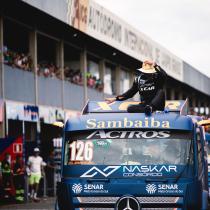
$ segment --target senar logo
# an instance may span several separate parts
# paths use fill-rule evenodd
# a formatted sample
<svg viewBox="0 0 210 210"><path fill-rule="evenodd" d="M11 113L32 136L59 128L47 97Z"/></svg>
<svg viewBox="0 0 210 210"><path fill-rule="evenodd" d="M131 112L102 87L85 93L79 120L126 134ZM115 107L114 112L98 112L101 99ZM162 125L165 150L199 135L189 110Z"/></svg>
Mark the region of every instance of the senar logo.
<svg viewBox="0 0 210 210"><path fill-rule="evenodd" d="M147 184L146 187L146 191L150 194L154 194L157 190L157 188L155 184Z"/></svg>
<svg viewBox="0 0 210 210"><path fill-rule="evenodd" d="M79 177L82 177L91 178L99 174L105 177L108 177L109 176L121 167L122 166L109 166L102 170L101 170L94 166L95 167L93 167Z"/></svg>
<svg viewBox="0 0 210 210"><path fill-rule="evenodd" d="M81 193L83 189L82 185L78 183L79 184L73 184L72 189L72 191L76 194L77 194Z"/></svg>

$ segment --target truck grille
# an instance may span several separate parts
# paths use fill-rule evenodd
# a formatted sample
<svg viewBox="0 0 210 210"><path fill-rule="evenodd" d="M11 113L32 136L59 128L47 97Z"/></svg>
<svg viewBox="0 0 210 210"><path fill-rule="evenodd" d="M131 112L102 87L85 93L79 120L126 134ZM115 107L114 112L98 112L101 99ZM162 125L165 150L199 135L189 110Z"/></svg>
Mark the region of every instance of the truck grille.
<svg viewBox="0 0 210 210"><path fill-rule="evenodd" d="M80 202L81 203L85 204L94 203L101 203L106 204L111 203L115 204L120 197L77 197L77 198ZM144 203L174 203L174 204L178 201L179 197L136 197L139 201L139 202L143 204ZM100 210L114 210L114 208L81 208L81 210ZM142 208L142 210L159 210L162 208ZM164 208L164 210L176 210L173 208Z"/></svg>

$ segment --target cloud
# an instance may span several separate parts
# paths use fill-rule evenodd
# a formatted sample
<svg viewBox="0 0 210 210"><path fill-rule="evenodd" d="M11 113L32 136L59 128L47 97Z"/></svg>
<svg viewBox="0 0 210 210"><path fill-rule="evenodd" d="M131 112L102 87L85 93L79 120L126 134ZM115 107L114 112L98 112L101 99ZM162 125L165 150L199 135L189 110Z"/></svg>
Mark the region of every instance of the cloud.
<svg viewBox="0 0 210 210"><path fill-rule="evenodd" d="M157 42L179 57L210 77L210 71L207 70L210 68L210 61L209 57L210 53L210 0L170 0L171 1L165 0L134 0L130 1L124 0L94 0L98 3L102 5L133 26L143 33L144 33Z"/></svg>

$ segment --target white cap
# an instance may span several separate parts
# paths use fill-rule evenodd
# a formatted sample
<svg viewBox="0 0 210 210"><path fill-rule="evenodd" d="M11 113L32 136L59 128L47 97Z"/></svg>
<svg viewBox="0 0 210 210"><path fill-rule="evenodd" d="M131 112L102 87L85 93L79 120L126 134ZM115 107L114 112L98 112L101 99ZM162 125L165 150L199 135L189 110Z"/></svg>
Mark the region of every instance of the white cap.
<svg viewBox="0 0 210 210"><path fill-rule="evenodd" d="M35 149L34 147L34 152L40 152L39 148L37 146Z"/></svg>
<svg viewBox="0 0 210 210"><path fill-rule="evenodd" d="M151 74L152 73L156 73L156 72L155 68L148 69L140 68L141 69L136 69L139 71L145 73Z"/></svg>

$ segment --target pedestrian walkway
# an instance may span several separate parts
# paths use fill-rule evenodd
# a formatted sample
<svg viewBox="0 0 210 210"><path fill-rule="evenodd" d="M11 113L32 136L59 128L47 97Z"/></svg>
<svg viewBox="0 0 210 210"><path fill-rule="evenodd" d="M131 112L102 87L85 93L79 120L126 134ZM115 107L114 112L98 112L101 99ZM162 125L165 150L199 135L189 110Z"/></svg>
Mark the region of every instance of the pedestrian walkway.
<svg viewBox="0 0 210 210"><path fill-rule="evenodd" d="M11 209L20 210L54 210L55 198L47 198L43 199L43 198L39 201L41 202L30 202L23 204L15 204L1 206L0 204L0 210L13 210Z"/></svg>

